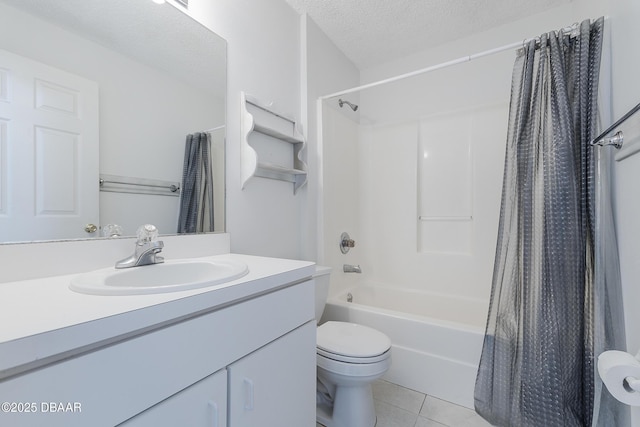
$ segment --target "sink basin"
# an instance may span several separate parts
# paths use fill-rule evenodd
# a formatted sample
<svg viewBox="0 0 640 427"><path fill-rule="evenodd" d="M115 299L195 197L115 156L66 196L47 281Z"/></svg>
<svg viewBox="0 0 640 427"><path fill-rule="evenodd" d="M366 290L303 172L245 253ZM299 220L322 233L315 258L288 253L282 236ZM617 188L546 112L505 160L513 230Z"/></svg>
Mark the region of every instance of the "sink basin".
<svg viewBox="0 0 640 427"><path fill-rule="evenodd" d="M74 291L87 294L102 295L128 295L162 293L179 291L207 287L228 282L246 275L249 271L247 265L243 262L227 260L170 260L163 263L123 269L106 268L79 275L72 278L69 287Z"/></svg>

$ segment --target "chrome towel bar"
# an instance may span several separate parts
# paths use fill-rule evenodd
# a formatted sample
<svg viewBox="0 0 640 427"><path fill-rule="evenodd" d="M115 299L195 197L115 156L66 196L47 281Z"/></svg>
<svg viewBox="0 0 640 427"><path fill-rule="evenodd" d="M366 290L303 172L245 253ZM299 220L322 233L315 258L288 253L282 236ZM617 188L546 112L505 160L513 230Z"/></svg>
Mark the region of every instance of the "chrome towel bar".
<svg viewBox="0 0 640 427"><path fill-rule="evenodd" d="M624 137L622 131L618 131L616 134L611 137L605 137L610 133L636 113L640 108L640 103L639 103L613 124L590 142L593 147L594 145L603 146L611 145L618 149L622 148L623 141Z"/></svg>
<svg viewBox="0 0 640 427"><path fill-rule="evenodd" d="M129 177L101 174L99 182L100 186L100 191L128 193L156 195L174 196L176 197L180 196L180 183L160 180Z"/></svg>

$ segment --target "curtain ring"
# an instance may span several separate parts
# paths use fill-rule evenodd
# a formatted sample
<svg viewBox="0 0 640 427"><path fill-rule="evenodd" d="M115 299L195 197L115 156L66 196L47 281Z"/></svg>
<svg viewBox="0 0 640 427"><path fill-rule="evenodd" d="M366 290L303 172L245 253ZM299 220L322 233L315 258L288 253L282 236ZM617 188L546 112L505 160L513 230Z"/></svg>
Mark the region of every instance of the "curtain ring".
<svg viewBox="0 0 640 427"><path fill-rule="evenodd" d="M517 55L517 56L521 56L525 54L526 50L526 45L527 39L523 39L522 44L522 46L516 51Z"/></svg>

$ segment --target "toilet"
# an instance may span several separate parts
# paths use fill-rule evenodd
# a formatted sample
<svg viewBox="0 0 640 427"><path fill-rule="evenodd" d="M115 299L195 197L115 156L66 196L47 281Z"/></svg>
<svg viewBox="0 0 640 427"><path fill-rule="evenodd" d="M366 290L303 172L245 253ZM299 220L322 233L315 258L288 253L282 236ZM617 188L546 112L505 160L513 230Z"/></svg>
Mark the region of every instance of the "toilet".
<svg viewBox="0 0 640 427"><path fill-rule="evenodd" d="M374 329L353 323L329 321L317 327L317 404L316 420L327 427L374 427L376 422L371 383L382 376L391 366L391 341L386 335ZM331 268L318 266L314 275L315 287L316 322L320 321L328 295Z"/></svg>

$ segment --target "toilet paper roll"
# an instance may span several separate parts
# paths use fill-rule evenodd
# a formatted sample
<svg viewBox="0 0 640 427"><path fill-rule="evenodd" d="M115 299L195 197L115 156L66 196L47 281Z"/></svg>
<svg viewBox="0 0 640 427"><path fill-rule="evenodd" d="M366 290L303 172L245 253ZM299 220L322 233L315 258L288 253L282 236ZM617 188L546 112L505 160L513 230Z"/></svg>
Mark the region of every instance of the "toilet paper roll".
<svg viewBox="0 0 640 427"><path fill-rule="evenodd" d="M628 353L620 351L605 351L598 358L598 372L604 384L613 397L623 403L633 406L640 406L640 362L635 357Z"/></svg>

